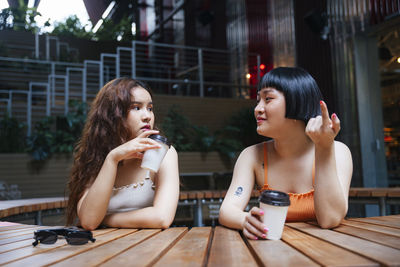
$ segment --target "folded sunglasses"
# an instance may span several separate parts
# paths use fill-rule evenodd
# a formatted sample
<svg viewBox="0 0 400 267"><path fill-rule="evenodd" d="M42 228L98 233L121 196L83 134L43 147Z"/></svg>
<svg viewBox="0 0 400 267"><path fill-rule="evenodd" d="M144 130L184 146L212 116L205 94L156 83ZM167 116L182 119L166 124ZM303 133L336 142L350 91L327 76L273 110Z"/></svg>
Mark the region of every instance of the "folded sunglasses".
<svg viewBox="0 0 400 267"><path fill-rule="evenodd" d="M80 245L88 243L88 241L95 242L96 239L94 239L91 231L82 230L78 229L70 228L57 228L55 229L47 229L39 230L34 232L34 237L35 241L31 244L34 246L38 245L39 243L48 244L53 244L57 242L58 236L64 236L68 244L73 245Z"/></svg>

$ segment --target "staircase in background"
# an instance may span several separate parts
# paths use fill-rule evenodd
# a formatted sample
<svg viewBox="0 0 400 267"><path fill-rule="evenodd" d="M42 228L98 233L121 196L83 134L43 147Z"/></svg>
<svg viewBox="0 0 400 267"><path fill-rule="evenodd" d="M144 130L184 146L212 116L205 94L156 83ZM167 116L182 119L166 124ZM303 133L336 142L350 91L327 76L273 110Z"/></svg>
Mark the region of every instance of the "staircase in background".
<svg viewBox="0 0 400 267"><path fill-rule="evenodd" d="M105 83L117 77L130 77L148 82L155 93L175 95L229 97L247 97L250 86L246 84L238 84L232 83L230 58L229 51L147 42L133 41L131 47L117 47L116 53L101 53L98 60L85 60L81 63L71 63L52 60L26 59L5 57L0 57L0 116L3 117L6 113L27 124L27 134L30 135L35 122L46 116L68 114L68 102L73 99L90 103ZM55 47L58 49L63 45L56 39L48 38L46 42L46 58L50 59L50 43L53 39L56 43ZM244 70L243 75L245 76L248 70ZM34 53L38 53L37 46Z"/></svg>

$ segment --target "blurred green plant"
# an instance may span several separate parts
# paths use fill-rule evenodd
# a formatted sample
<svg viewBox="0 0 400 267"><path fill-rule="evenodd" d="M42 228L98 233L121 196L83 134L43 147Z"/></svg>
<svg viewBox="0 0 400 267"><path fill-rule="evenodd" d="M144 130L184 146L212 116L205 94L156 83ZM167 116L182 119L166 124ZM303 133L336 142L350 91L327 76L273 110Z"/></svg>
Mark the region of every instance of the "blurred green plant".
<svg viewBox="0 0 400 267"><path fill-rule="evenodd" d="M34 127L33 132L31 136L27 138L27 152L31 154L31 155L35 161L39 161L44 160L50 157L54 149L53 145L54 143L54 135L52 130L52 126L54 123L54 117L46 117L36 123Z"/></svg>
<svg viewBox="0 0 400 267"><path fill-rule="evenodd" d="M87 107L86 103L81 102L74 100L70 100L70 106L75 112L69 113L65 116L61 116L57 117L56 125L55 142L55 148L54 153L72 153L75 145L82 133L83 128L86 120Z"/></svg>
<svg viewBox="0 0 400 267"><path fill-rule="evenodd" d="M8 50L7 46L3 43L5 42L0 41L0 56L8 56L9 53Z"/></svg>
<svg viewBox="0 0 400 267"><path fill-rule="evenodd" d="M111 19L104 19L102 24L96 32L88 31L84 28L87 26L82 24L79 19L76 15L72 15L62 22L56 22L54 26L54 30L50 33L58 36L63 36L81 38L93 40L98 41L130 41L134 40L134 36L132 34L132 20L129 16L124 16L117 24Z"/></svg>
<svg viewBox="0 0 400 267"><path fill-rule="evenodd" d="M126 42L131 41L135 39L135 37L132 33L132 18L127 16L123 16L121 20L117 23L110 19L105 19L102 24L99 28L94 34L94 40L101 41L110 41L110 40Z"/></svg>
<svg viewBox="0 0 400 267"><path fill-rule="evenodd" d="M72 15L65 19L67 20L60 22L55 22L54 24L54 28L51 34L61 36L72 37L88 39L92 39L94 35L92 31L86 31L85 26L87 25L82 25L82 24L79 19L76 15Z"/></svg>
<svg viewBox="0 0 400 267"><path fill-rule="evenodd" d="M181 114L180 110L178 106L174 105L169 109L167 114L161 126L163 132L173 144L178 151L193 151L194 147L191 141L192 137L191 133L193 130L193 126L188 119L188 118Z"/></svg>
<svg viewBox="0 0 400 267"><path fill-rule="evenodd" d="M253 113L253 109L244 109L233 115L228 122L226 126L212 134L211 134L206 126L198 126L191 123L188 118L181 114L178 106L174 105L169 110L161 126L163 132L173 144L178 151L197 151L204 152L217 151L222 155L231 159L236 157L237 153L246 147L262 141L265 139L258 135L256 131L256 122Z"/></svg>
<svg viewBox="0 0 400 267"><path fill-rule="evenodd" d="M251 145L265 141L266 137L261 136L256 132L257 124L254 115L254 108L250 107L251 108L244 108L233 114L230 118L225 126L219 131L218 130L216 134L222 138L224 136L228 136L239 143L238 146L242 149Z"/></svg>
<svg viewBox="0 0 400 267"><path fill-rule="evenodd" d="M13 153L24 152L25 148L25 124L18 122L18 120L9 116L7 113L0 121L0 153Z"/></svg>
<svg viewBox="0 0 400 267"><path fill-rule="evenodd" d="M42 16L38 11L37 13L37 8L29 8L24 0L19 0L16 7L12 7L6 8L1 10L0 15L0 30L8 29L17 30L22 30L34 32L38 32L40 28L38 26L35 20L35 16Z"/></svg>
<svg viewBox="0 0 400 267"><path fill-rule="evenodd" d="M61 154L65 153L70 154L73 150L76 143L80 137L86 118L87 107L86 104L75 100L71 100L68 105L72 111L65 116L47 117L36 123L32 135L27 140L27 150L32 156L35 161L43 161L55 154Z"/></svg>

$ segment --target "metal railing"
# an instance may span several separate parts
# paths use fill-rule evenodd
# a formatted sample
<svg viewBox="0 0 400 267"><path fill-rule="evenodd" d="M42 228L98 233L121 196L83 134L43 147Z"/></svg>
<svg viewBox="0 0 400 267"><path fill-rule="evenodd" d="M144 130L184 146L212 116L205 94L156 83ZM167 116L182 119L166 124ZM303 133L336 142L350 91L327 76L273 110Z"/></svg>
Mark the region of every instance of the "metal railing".
<svg viewBox="0 0 400 267"><path fill-rule="evenodd" d="M99 60L86 60L82 63L72 63L44 60L0 57L0 103L7 103L7 109L0 105L0 116L7 112L13 117L27 122L27 134L31 134L32 123L44 116L68 114L68 102L72 99L80 100L84 102L91 102L97 93L106 82L117 77L127 76L148 82L156 94L186 95L204 97L208 96L219 97L248 97L249 89L255 87L245 83L238 83L232 82L232 70L229 51L222 50L148 42L133 41L131 47L118 47L115 54L107 53L102 53ZM256 61L260 62L259 55L248 55L256 57ZM242 73L244 78L247 73Z"/></svg>

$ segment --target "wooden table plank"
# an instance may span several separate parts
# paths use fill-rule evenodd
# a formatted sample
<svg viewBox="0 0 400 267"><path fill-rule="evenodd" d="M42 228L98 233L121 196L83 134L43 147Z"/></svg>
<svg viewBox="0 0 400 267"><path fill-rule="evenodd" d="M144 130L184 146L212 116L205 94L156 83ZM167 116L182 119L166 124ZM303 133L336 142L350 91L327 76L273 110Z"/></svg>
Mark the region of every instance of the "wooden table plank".
<svg viewBox="0 0 400 267"><path fill-rule="evenodd" d="M12 237L5 239L0 240L0 245L5 245L15 242L28 239L32 239L33 235L33 230L32 233L18 236Z"/></svg>
<svg viewBox="0 0 400 267"><path fill-rule="evenodd" d="M212 198L216 199L221 198L221 192L219 191L212 191Z"/></svg>
<svg viewBox="0 0 400 267"><path fill-rule="evenodd" d="M386 187L382 188L359 188L355 187L357 188L350 188L349 192L349 196L352 197L400 197L400 189L399 187L395 188L390 188Z"/></svg>
<svg viewBox="0 0 400 267"><path fill-rule="evenodd" d="M47 227L42 226L40 227L29 229L25 229L17 231L4 232L0 234L0 240L23 235L30 234L33 238L33 232L37 230L42 229L49 228Z"/></svg>
<svg viewBox="0 0 400 267"><path fill-rule="evenodd" d="M388 197L400 197L400 188L390 188L390 189L388 193Z"/></svg>
<svg viewBox="0 0 400 267"><path fill-rule="evenodd" d="M357 195L357 191L355 189L351 188L349 190L349 197L355 197Z"/></svg>
<svg viewBox="0 0 400 267"><path fill-rule="evenodd" d="M330 243L306 234L302 232L293 229L289 227L285 226L282 237L282 240L286 242L312 259L318 263L325 266L380 266L375 262L371 261L367 259L340 247L334 245ZM309 227L317 228L317 227L309 225ZM305 223L301 223L305 225Z"/></svg>
<svg viewBox="0 0 400 267"><path fill-rule="evenodd" d="M0 238L4 236L19 235L17 234L22 233L28 231L32 231L36 230L40 228L43 228L43 226L33 226L35 227L25 228L13 229L8 231L4 231L0 232Z"/></svg>
<svg viewBox="0 0 400 267"><path fill-rule="evenodd" d="M2 253L14 250L15 249L24 248L22 247L32 246L33 239L27 239L25 240L19 241L5 245L1 245L0 248L0 259L1 257L1 253Z"/></svg>
<svg viewBox="0 0 400 267"><path fill-rule="evenodd" d="M357 197L368 197L372 196L372 189L370 188L361 188L363 189L359 189L357 193Z"/></svg>
<svg viewBox="0 0 400 267"><path fill-rule="evenodd" d="M177 242L175 246L170 249L154 266L177 266L181 267L186 266L205 266L207 258L207 253L211 238L212 231L212 227L197 227L193 228Z"/></svg>
<svg viewBox="0 0 400 267"><path fill-rule="evenodd" d="M35 247L31 246L0 254L6 256L7 262L12 261L8 266L36 266L40 262L41 265L53 264L73 256L84 252L100 246L106 243L136 231L135 229L120 229L100 235L101 236L96 235L96 242L77 246L67 245L66 241L62 239L57 240L56 244L48 245L41 244Z"/></svg>
<svg viewBox="0 0 400 267"><path fill-rule="evenodd" d="M380 221L385 221L398 223L395 225L400 225L400 215L389 215L389 216L373 217L371 218L375 218L379 220Z"/></svg>
<svg viewBox="0 0 400 267"><path fill-rule="evenodd" d="M179 200L187 200L188 198L188 193L185 191L181 191L180 194Z"/></svg>
<svg viewBox="0 0 400 267"><path fill-rule="evenodd" d="M318 227L309 224L301 223L288 223L289 226L296 229L308 234L329 242L338 246L359 254L363 256L388 266L396 266L400 265L400 251L396 249L389 247L376 243L371 242L363 239L347 235L330 230L326 229L322 229Z"/></svg>
<svg viewBox="0 0 400 267"><path fill-rule="evenodd" d="M196 191L189 191L188 194L188 199L196 199Z"/></svg>
<svg viewBox="0 0 400 267"><path fill-rule="evenodd" d="M69 266L67 267L76 266L93 266L98 265L107 261L119 254L132 247L162 231L159 229L145 229L130 234L99 247L94 250L90 250L83 253L67 259L53 265L51 266Z"/></svg>
<svg viewBox="0 0 400 267"><path fill-rule="evenodd" d="M374 224L391 227L398 228L400 228L400 226L399 221L392 221L382 220L382 218L376 217L370 217L366 218L348 218L348 220L353 221L365 222L369 223Z"/></svg>
<svg viewBox="0 0 400 267"><path fill-rule="evenodd" d="M209 190L203 191L204 193L204 197L207 199L211 199L213 196L213 192Z"/></svg>
<svg viewBox="0 0 400 267"><path fill-rule="evenodd" d="M388 189L386 188L377 188L373 190L372 189L371 196L376 197L386 197L388 194Z"/></svg>
<svg viewBox="0 0 400 267"><path fill-rule="evenodd" d="M103 266L109 266L113 267L118 266L148 266L152 265L174 245L188 230L186 227L178 227L174 228L170 228L165 230L160 233L129 249L108 261L101 265Z"/></svg>
<svg viewBox="0 0 400 267"><path fill-rule="evenodd" d="M0 227L0 232L12 230L21 229L29 228L33 227L37 227L37 225L26 225L20 224L20 225L4 226Z"/></svg>
<svg viewBox="0 0 400 267"><path fill-rule="evenodd" d="M197 191L196 194L196 198L200 200L200 202L202 198L203 199L205 195L205 193L201 191Z"/></svg>
<svg viewBox="0 0 400 267"><path fill-rule="evenodd" d="M372 224L361 222L345 220L340 224L350 226L377 232L395 236L400 237L400 229L384 226Z"/></svg>
<svg viewBox="0 0 400 267"><path fill-rule="evenodd" d="M286 243L281 240L248 240L249 246L253 250L255 255L260 259L264 266L273 266L271 267L280 266L321 266L309 258ZM277 257L277 255L286 255L283 257Z"/></svg>
<svg viewBox="0 0 400 267"><path fill-rule="evenodd" d="M211 267L228 266L232 267L235 266L258 266L256 261L240 235L238 231L226 228L218 225L215 229L210 252L208 264L207 266Z"/></svg>
<svg viewBox="0 0 400 267"><path fill-rule="evenodd" d="M333 229L335 231L349 235L362 238L374 242L387 246L394 247L392 248L400 249L400 238L395 236L386 234L379 232L364 229L345 225L340 225L340 226Z"/></svg>
<svg viewBox="0 0 400 267"><path fill-rule="evenodd" d="M12 226L21 225L20 223L5 221L1 221L0 219L0 228L4 227L5 226Z"/></svg>

